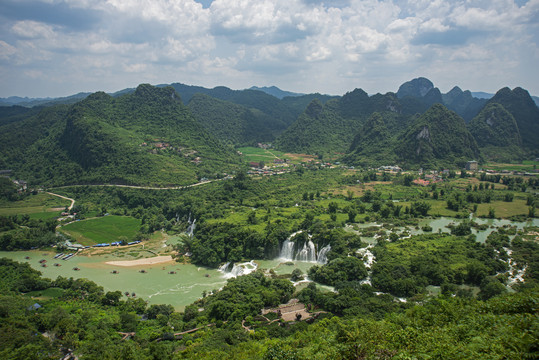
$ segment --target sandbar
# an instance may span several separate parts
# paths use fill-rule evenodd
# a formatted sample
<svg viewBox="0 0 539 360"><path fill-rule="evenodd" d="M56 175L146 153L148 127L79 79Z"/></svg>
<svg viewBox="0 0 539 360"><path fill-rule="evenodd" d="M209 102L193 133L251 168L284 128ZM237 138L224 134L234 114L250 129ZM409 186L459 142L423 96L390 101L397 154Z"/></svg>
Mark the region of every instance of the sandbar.
<svg viewBox="0 0 539 360"><path fill-rule="evenodd" d="M172 256L158 256L156 257L139 259L135 260L115 261L110 261L105 263L109 265L119 266L123 266L128 267L132 266L151 265L169 262L173 261L173 260Z"/></svg>

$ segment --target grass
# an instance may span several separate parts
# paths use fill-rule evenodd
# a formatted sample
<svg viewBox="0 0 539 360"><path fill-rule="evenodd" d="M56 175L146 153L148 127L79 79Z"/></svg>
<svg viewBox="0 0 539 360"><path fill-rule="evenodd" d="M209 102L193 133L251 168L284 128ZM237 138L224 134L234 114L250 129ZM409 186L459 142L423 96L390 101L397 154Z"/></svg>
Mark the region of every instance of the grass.
<svg viewBox="0 0 539 360"><path fill-rule="evenodd" d="M41 219L46 219L58 216L65 207L70 205L71 201L44 193L40 193L36 195L30 195L23 200L12 202L0 202L0 216L22 215L27 214L32 218Z"/></svg>
<svg viewBox="0 0 539 360"><path fill-rule="evenodd" d="M539 162L532 160L526 160L519 164L507 163L488 163L482 168L499 171L503 170L514 171L530 171L534 170L534 165L535 167L539 166Z"/></svg>
<svg viewBox="0 0 539 360"><path fill-rule="evenodd" d="M478 204L478 208L477 213L478 216L488 216L490 208L494 208L495 216L497 217L508 218L512 216L519 215L528 215L528 207L525 200L516 199L511 202L499 201L493 201L489 203Z"/></svg>
<svg viewBox="0 0 539 360"><path fill-rule="evenodd" d="M75 239L78 243L86 246L101 243L109 243L121 240L121 237L126 237L128 241L135 236L141 225L141 221L132 217L118 216L111 215L111 216L96 218L75 222L62 227L61 231Z"/></svg>
<svg viewBox="0 0 539 360"><path fill-rule="evenodd" d="M278 158L279 159L285 159L284 153L273 149L269 150L264 149L260 148L250 147L244 147L237 149L242 152L244 161L249 162L260 162L262 161L266 163L266 165L272 164L274 159Z"/></svg>
<svg viewBox="0 0 539 360"><path fill-rule="evenodd" d="M36 299L37 300L46 300L54 298L57 298L63 295L64 291L64 290L60 288L52 287L53 288L48 288L44 290L41 290L29 292L24 295L29 296Z"/></svg>

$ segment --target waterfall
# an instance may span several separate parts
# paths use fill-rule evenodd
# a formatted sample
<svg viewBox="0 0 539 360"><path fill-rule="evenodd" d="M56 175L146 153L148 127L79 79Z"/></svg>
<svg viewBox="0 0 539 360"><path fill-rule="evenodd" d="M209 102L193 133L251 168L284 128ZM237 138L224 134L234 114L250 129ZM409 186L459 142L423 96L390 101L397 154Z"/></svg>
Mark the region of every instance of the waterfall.
<svg viewBox="0 0 539 360"><path fill-rule="evenodd" d="M234 264L231 270L227 271L230 266L230 263L227 263L219 268L219 271L221 271L226 279L233 278L240 276L249 274L253 272L258 268L258 264L255 263L253 259L249 262Z"/></svg>
<svg viewBox="0 0 539 360"><path fill-rule="evenodd" d="M322 264L327 263L327 254L331 249L330 244L320 249L318 253L317 253L315 244L310 240L303 243L303 247L299 248L294 241L290 240L295 236L303 231L299 231L289 236L283 243L280 252L279 258L282 260L289 261L318 262Z"/></svg>
<svg viewBox="0 0 539 360"><path fill-rule="evenodd" d="M279 257L285 260L291 261L295 258L293 256L294 254L294 247L295 243L289 240L291 239L289 237L283 244L281 250L280 255Z"/></svg>
<svg viewBox="0 0 539 360"><path fill-rule="evenodd" d="M300 261L312 262L316 261L316 254L315 247L314 243L310 240L308 242L304 243L303 248L296 254L295 259L295 260Z"/></svg>
<svg viewBox="0 0 539 360"><path fill-rule="evenodd" d="M321 264L326 264L328 260L327 259L327 253L331 250L331 246L329 245L328 245L324 247L320 249L320 250L317 257L317 262Z"/></svg>
<svg viewBox="0 0 539 360"><path fill-rule="evenodd" d="M189 225L186 232L187 232L187 235L191 238L193 237L193 233L196 227L196 219L193 219L192 223L189 216L188 224L189 222Z"/></svg>
<svg viewBox="0 0 539 360"><path fill-rule="evenodd" d="M223 265L219 267L218 271L225 273L229 267L230 263L231 262L228 262Z"/></svg>

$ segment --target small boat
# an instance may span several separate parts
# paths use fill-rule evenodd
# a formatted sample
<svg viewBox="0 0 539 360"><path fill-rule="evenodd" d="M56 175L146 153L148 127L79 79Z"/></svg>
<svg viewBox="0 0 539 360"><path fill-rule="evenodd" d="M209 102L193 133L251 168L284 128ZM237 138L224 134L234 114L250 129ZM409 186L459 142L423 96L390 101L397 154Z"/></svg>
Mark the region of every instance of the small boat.
<svg viewBox="0 0 539 360"><path fill-rule="evenodd" d="M44 263L40 266L45 267L46 267L48 266Z"/></svg>
<svg viewBox="0 0 539 360"><path fill-rule="evenodd" d="M38 262L41 264L45 263L48 261L44 259L43 259Z"/></svg>
<svg viewBox="0 0 539 360"><path fill-rule="evenodd" d="M206 277L210 277L210 275L208 274L203 275Z"/></svg>
<svg viewBox="0 0 539 360"><path fill-rule="evenodd" d="M143 269L138 272L142 273L146 273L147 271Z"/></svg>
<svg viewBox="0 0 539 360"><path fill-rule="evenodd" d="M28 260L31 258L28 256L26 256L25 259Z"/></svg>
<svg viewBox="0 0 539 360"><path fill-rule="evenodd" d="M61 264L57 263L55 263L54 266L58 267L63 266Z"/></svg>
<svg viewBox="0 0 539 360"><path fill-rule="evenodd" d="M80 271L80 268L76 267L74 267L73 270L76 271Z"/></svg>
<svg viewBox="0 0 539 360"><path fill-rule="evenodd" d="M56 255L55 254L54 259L56 259L64 255L64 253L60 253Z"/></svg>
<svg viewBox="0 0 539 360"><path fill-rule="evenodd" d="M169 274L176 274L176 271L169 271Z"/></svg>
<svg viewBox="0 0 539 360"><path fill-rule="evenodd" d="M112 270L111 274L112 273L113 274L117 274L120 272L116 270Z"/></svg>
<svg viewBox="0 0 539 360"><path fill-rule="evenodd" d="M133 292L131 295L131 297L136 297L136 294Z"/></svg>

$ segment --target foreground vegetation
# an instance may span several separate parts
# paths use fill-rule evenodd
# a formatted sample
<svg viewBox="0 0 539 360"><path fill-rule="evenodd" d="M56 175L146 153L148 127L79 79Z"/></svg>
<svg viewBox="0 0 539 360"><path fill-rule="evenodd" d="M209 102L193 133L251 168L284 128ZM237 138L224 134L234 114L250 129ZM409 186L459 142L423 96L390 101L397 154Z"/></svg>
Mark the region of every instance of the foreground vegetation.
<svg viewBox="0 0 539 360"><path fill-rule="evenodd" d="M375 172L307 165L281 175L251 178L241 171L232 179L179 190L153 190L92 186L59 187L55 192L77 200L78 217L99 217L65 226L83 236L88 243L104 241L99 229L113 235L144 238L157 231L181 235L196 218L194 237L179 236L178 259L212 267L254 259L274 259L288 238L298 250L311 240L316 249L330 245L326 263L312 266L306 275L317 283L295 288L292 283L306 276L299 271L278 276L274 271L261 269L249 275L231 279L223 289L205 293L180 314L170 305L148 305L141 299L126 297L119 291L106 292L98 285L86 279L44 279L27 265L0 259L0 356L5 359L60 358L68 354L88 359L172 359L189 358L260 359L355 358L376 359L481 358L488 359L537 358L539 334L537 313L539 270L539 246L536 240L537 227L505 225L492 230L484 242L478 242L472 232L489 228L473 214L522 221L535 217L537 180L533 177L481 175L469 176L446 173L443 181L419 187L412 182L420 175ZM5 250L55 245L55 222L12 215L1 217L0 241ZM261 316L261 308L273 308L294 298L304 304L312 317L288 322L271 313ZM460 219L437 231L421 224L424 219L442 215ZM332 292L315 284L330 285ZM30 201L26 198L4 201Z"/></svg>

